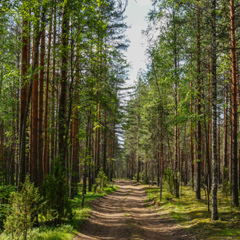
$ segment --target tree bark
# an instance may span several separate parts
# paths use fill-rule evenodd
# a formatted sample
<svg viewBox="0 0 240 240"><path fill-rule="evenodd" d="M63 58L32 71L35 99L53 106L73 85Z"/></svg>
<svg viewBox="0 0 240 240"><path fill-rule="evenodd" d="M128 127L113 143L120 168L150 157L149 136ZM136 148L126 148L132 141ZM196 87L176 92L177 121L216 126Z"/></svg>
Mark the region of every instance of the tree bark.
<svg viewBox="0 0 240 240"><path fill-rule="evenodd" d="M19 159L19 181L17 181L19 185L23 183L25 181L26 171L26 131L23 131L23 127L25 123L24 115L26 110L27 92L27 81L26 77L28 65L28 33L27 35L28 29L28 21L25 19L23 19L22 28L22 44L21 68L21 77L20 108L20 131L19 129L20 138L19 136L20 142L20 146L22 154L21 155Z"/></svg>
<svg viewBox="0 0 240 240"><path fill-rule="evenodd" d="M69 11L68 2L66 2L64 6L63 12L62 23L62 39L61 48L62 46L61 53L61 70L60 85L60 89L59 110L59 124L58 128L59 132L58 131L59 143L59 163L61 168L65 168L65 161L66 153L65 149L66 149L65 145L67 144L66 139L66 129L65 125L67 125L66 120L67 92L67 83L68 61L68 45L69 23Z"/></svg>
<svg viewBox="0 0 240 240"><path fill-rule="evenodd" d="M223 182L228 180L228 174L227 170L228 164L228 125L227 121L228 117L228 85L226 82L225 89L225 99L224 116L224 122L223 126L224 128L223 145L223 172L222 174L223 178Z"/></svg>
<svg viewBox="0 0 240 240"><path fill-rule="evenodd" d="M39 113L38 120L39 118L38 129L38 158L39 178L39 185L41 185L43 181L43 101L44 85L45 65L45 13L42 17L42 22L41 26L42 30L41 40L41 44L40 49L41 47L40 58L40 64L41 70L40 68L39 88Z"/></svg>
<svg viewBox="0 0 240 240"><path fill-rule="evenodd" d="M49 30L48 49L47 69L46 84L45 104L45 108L44 125L44 140L43 159L43 173L45 179L46 175L49 171L49 143L48 126L49 108L48 106L49 102L49 84L50 66L50 56L52 31L52 18L51 16ZM51 12L52 14L52 11Z"/></svg>
<svg viewBox="0 0 240 240"><path fill-rule="evenodd" d="M235 28L235 13L234 0L230 0L230 30L231 46L230 50L231 66L231 92L232 102L231 106L232 110L232 124L233 142L233 146L232 167L232 205L238 207L239 205L238 184L238 145L237 140L238 128L237 97L237 83L238 85L237 76L237 72L236 51Z"/></svg>
<svg viewBox="0 0 240 240"><path fill-rule="evenodd" d="M53 54L52 73L52 85L51 92L52 90L51 99L51 105L52 103L51 110L51 150L51 162L50 170L54 167L51 165L55 165L55 133L56 129L55 124L55 89L56 67L56 59L55 61L56 55L56 27L57 23L56 14L56 0L54 2L54 18L53 25L54 23L53 34Z"/></svg>
<svg viewBox="0 0 240 240"><path fill-rule="evenodd" d="M217 178L217 94L216 63L217 59L216 50L216 0L212 0L212 210L211 217L214 221L218 219L217 198L217 187L218 183Z"/></svg>
<svg viewBox="0 0 240 240"><path fill-rule="evenodd" d="M201 80L200 76L201 72L201 41L200 22L200 13L199 0L197 2L197 87L196 85L197 91L197 114L199 118L201 114ZM197 199L201 199L201 174L202 148L202 133L201 122L199 119L197 122L197 153L196 172L196 197Z"/></svg>
<svg viewBox="0 0 240 240"><path fill-rule="evenodd" d="M30 137L31 143L30 166L30 177L31 181L36 185L34 186L39 186L39 177L38 164L39 160L38 151L38 103L38 87L39 79L38 73L35 73L33 77L32 95L31 102L31 111L32 115L31 128L31 133ZM37 41L38 41L37 36L37 35L39 31L39 20L38 20L35 26L34 46L33 53L35 55L36 63L35 67L37 68L38 66L38 58L39 58ZM36 17L39 17L39 13L36 13Z"/></svg>

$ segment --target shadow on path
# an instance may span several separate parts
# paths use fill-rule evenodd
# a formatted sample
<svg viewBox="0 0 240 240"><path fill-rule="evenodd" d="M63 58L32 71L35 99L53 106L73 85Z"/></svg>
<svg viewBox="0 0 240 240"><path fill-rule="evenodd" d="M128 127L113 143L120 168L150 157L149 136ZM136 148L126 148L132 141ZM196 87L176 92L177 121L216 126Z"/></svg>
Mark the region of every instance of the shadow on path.
<svg viewBox="0 0 240 240"><path fill-rule="evenodd" d="M82 232L75 236L74 240L88 240L86 239L97 240L101 239L104 240L161 240L186 240L195 239L186 235L185 231L178 228L171 219L161 217L154 209L146 208L144 201L146 198L146 193L142 186L127 180L116 180L119 190L102 198L95 200L91 203L93 210L89 219L83 226Z"/></svg>

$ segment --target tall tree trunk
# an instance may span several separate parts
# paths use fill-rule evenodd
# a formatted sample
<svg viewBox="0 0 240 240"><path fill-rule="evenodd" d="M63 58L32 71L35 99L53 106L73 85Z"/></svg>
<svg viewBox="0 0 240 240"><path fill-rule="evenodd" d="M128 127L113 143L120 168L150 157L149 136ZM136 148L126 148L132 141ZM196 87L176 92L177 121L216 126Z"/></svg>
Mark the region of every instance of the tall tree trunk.
<svg viewBox="0 0 240 240"><path fill-rule="evenodd" d="M227 170L228 162L228 125L227 121L228 117L228 83L226 83L225 86L225 96L224 119L224 123L223 125L224 129L223 144L223 172L222 174L223 178L223 182L228 180L228 174Z"/></svg>
<svg viewBox="0 0 240 240"><path fill-rule="evenodd" d="M38 154L38 107L38 81L39 83L38 76L39 78L38 73L35 73L33 77L32 95L31 102L31 111L32 115L31 130L31 137L30 135L31 143L30 166L30 176L31 182L34 182L35 186L39 186L39 182L38 161L39 161ZM39 31L39 20L38 20L35 26L34 46L33 53L35 55L36 61L36 69L38 66L38 60L39 56L38 51L38 45L36 44L38 40L37 35ZM37 13L36 16L39 17L39 13Z"/></svg>
<svg viewBox="0 0 240 240"><path fill-rule="evenodd" d="M193 128L193 123L191 118L190 123L190 164L188 164L192 167L190 168L191 170L191 174L192 186L193 191L194 189L194 150L193 137L193 133L194 129ZM191 114L193 110L192 104L193 105L192 101L192 97L191 95L190 104L190 110ZM192 91L192 80L190 83L191 93Z"/></svg>
<svg viewBox="0 0 240 240"><path fill-rule="evenodd" d="M51 137L51 164L50 169L52 169L52 163L54 166L55 160L55 130L56 132L55 123L55 83L56 69L55 71L56 65L56 59L55 61L56 55L56 27L57 23L56 14L56 0L54 2L54 18L53 25L54 23L53 34L53 54L52 73L52 84L51 105L52 103L51 112L51 130L52 128Z"/></svg>
<svg viewBox="0 0 240 240"><path fill-rule="evenodd" d="M45 178L49 170L49 143L48 126L49 108L48 106L49 102L49 84L50 66L50 57L51 51L50 53L51 47L52 28L52 18L51 16L49 30L48 49L47 67L46 86L45 103L45 107L44 126L44 140L43 159L43 173ZM52 14L52 11L51 12Z"/></svg>
<svg viewBox="0 0 240 240"><path fill-rule="evenodd" d="M2 120L2 123L0 125L0 140L1 138L0 145L0 167L4 169L3 158L4 160L4 124Z"/></svg>
<svg viewBox="0 0 240 240"><path fill-rule="evenodd" d="M218 184L217 177L217 94L216 63L217 59L216 48L216 0L212 0L212 212L211 217L214 221L218 219L217 198L217 188Z"/></svg>
<svg viewBox="0 0 240 240"><path fill-rule="evenodd" d="M92 119L91 108L89 111L90 120L89 129L89 159L88 164L89 162L88 171L88 188L89 192L92 191L92 186L93 182L92 175L92 141L93 143L92 138ZM106 169L105 170L106 172Z"/></svg>
<svg viewBox="0 0 240 240"><path fill-rule="evenodd" d="M41 26L42 30L41 41L40 63L41 71L40 69L39 88L39 113L38 120L39 118L38 133L38 157L39 177L39 185L41 185L43 181L43 101L44 85L45 65L45 13L42 17L42 22Z"/></svg>
<svg viewBox="0 0 240 240"><path fill-rule="evenodd" d="M97 178L97 172L98 156L98 142L97 144L98 138L98 127L95 127L94 140L94 169L93 180L93 184L95 181L96 176ZM98 110L98 104L96 107L96 113ZM98 119L98 114L96 114L96 119Z"/></svg>
<svg viewBox="0 0 240 240"><path fill-rule="evenodd" d="M175 114L176 118L178 114L178 61L177 63L178 59L177 54L178 54L177 49L177 34L176 25L175 12L175 8L173 12L173 16L174 26L173 24L174 30L174 53L174 61L175 87ZM175 127L174 139L175 141L174 146L175 144L174 153L174 183L175 195L178 199L179 197L179 190L178 171L178 124L176 124Z"/></svg>
<svg viewBox="0 0 240 240"><path fill-rule="evenodd" d="M217 157L218 161L217 165L218 175L218 184L221 184L221 180L220 167L221 158L220 151L221 140L220 137L220 121L219 119L218 128L218 138L217 143L218 141L217 152Z"/></svg>
<svg viewBox="0 0 240 240"><path fill-rule="evenodd" d="M103 150L103 170L106 175L106 171L107 155L107 113L105 109L104 118L104 135Z"/></svg>
<svg viewBox="0 0 240 240"><path fill-rule="evenodd" d="M238 145L237 141L238 127L237 122L238 124L237 101L237 83L238 85L237 76L237 72L236 51L235 29L235 13L234 0L230 0L230 28L231 46L230 50L231 64L231 88L232 106L231 104L232 112L232 117L231 115L232 120L233 146L232 171L232 205L238 207L239 205L238 184Z"/></svg>
<svg viewBox="0 0 240 240"><path fill-rule="evenodd" d="M76 107L74 113L73 124L72 147L72 182L71 180L72 189L71 193L72 199L77 193L77 184L79 181L79 169L78 150L78 118L79 114L78 112L78 108ZM75 100L79 99L78 98L78 94L79 93L75 92Z"/></svg>
<svg viewBox="0 0 240 240"><path fill-rule="evenodd" d="M196 85L197 91L197 113L199 117L201 114L201 76L200 78L201 70L201 42L200 22L200 13L199 0L197 2L197 87ZM201 144L202 142L202 135L201 122L202 121L198 120L197 125L197 149L196 176L196 197L197 199L201 199L201 174L202 148Z"/></svg>
<svg viewBox="0 0 240 240"><path fill-rule="evenodd" d="M97 138L98 136L97 141L97 175L101 167L100 156L100 139L101 129L99 126L97 130L98 131ZM100 126L101 116L101 106L99 102L98 107L98 123Z"/></svg>
<svg viewBox="0 0 240 240"><path fill-rule="evenodd" d="M68 2L66 2L64 6L63 12L62 23L62 41L61 48L62 46L61 53L61 70L60 85L60 89L59 110L59 124L58 128L59 132L58 131L59 143L59 158L60 162L59 163L62 169L65 167L66 147L65 145L67 144L66 139L66 129L65 125L67 124L66 121L66 114L67 98L66 100L67 94L67 83L68 61L68 44L69 22L69 11Z"/></svg>
<svg viewBox="0 0 240 240"><path fill-rule="evenodd" d="M23 130L24 124L27 124L23 121L25 121L24 117L26 109L27 93L27 81L26 77L28 65L28 33L27 35L28 29L28 21L25 19L23 19L22 28L23 32L22 33L22 50L21 63L22 61L21 68L21 81L20 112L20 131L19 129L20 138L19 136L20 142L20 147L21 155L19 159L19 181L17 181L19 185L20 188L20 185L25 181L26 169L26 131Z"/></svg>

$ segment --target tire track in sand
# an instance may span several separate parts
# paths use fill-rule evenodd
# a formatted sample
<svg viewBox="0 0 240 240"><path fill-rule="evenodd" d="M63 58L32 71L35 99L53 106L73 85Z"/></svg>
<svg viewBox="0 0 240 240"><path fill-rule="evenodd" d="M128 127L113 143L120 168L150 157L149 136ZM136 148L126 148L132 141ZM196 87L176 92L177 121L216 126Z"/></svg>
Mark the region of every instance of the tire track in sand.
<svg viewBox="0 0 240 240"><path fill-rule="evenodd" d="M186 240L195 239L186 235L186 232L178 228L171 219L161 217L153 208L146 208L143 201L146 200L146 193L143 186L128 180L116 180L115 182L119 187L118 191L96 200L91 203L93 210L89 219L83 225L81 233L77 234L73 240L150 240Z"/></svg>

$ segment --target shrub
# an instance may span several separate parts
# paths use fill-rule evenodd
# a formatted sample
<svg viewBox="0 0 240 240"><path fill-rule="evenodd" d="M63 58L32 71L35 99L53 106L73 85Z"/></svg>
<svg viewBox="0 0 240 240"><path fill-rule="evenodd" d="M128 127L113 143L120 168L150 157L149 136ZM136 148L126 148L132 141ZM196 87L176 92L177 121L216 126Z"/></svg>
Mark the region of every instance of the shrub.
<svg viewBox="0 0 240 240"><path fill-rule="evenodd" d="M22 186L21 192L17 192L12 196L10 213L7 217L4 226L6 234L10 234L13 239L18 239L22 238L26 240L28 231L32 228L37 219L38 213L41 207L41 200L38 188L34 187L34 184L30 182L29 175L26 178L25 182Z"/></svg>
<svg viewBox="0 0 240 240"><path fill-rule="evenodd" d="M6 186L1 186L0 189L0 229L3 229L4 223L5 220L7 215L9 214L10 208L10 199L11 195L15 192L15 187L10 185Z"/></svg>
<svg viewBox="0 0 240 240"><path fill-rule="evenodd" d="M70 202L69 195L69 188L66 180L63 174L57 178L54 174L49 174L46 179L43 185L44 199L46 203L44 206L43 210L43 214L45 218L46 221L55 225L59 224L61 223L63 219L70 220L70 222L73 218L73 214Z"/></svg>
<svg viewBox="0 0 240 240"><path fill-rule="evenodd" d="M169 168L165 169L163 177L164 182L164 186L166 190L172 194L174 194L174 174L172 170L170 169L172 168Z"/></svg>
<svg viewBox="0 0 240 240"><path fill-rule="evenodd" d="M96 192L101 193L105 192L104 191L104 187L108 186L107 185L107 177L102 169L101 169L98 174L97 178L95 179L96 185Z"/></svg>

